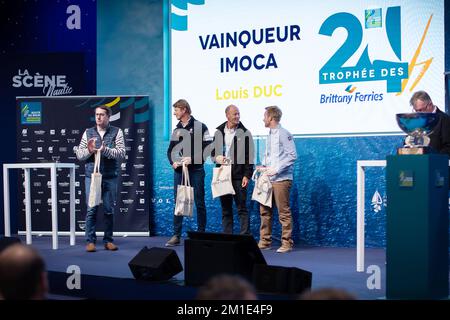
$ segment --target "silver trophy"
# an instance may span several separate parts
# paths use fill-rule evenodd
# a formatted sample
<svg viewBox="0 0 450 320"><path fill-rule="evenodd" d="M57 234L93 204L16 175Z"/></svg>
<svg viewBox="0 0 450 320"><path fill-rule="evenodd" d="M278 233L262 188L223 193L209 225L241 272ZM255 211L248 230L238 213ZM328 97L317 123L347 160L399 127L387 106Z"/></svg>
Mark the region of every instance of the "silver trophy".
<svg viewBox="0 0 450 320"><path fill-rule="evenodd" d="M429 136L433 131L439 120L438 114L434 113L401 113L396 115L396 119L399 126L407 135L405 139L405 145L397 150L397 154L426 154L432 152L431 148L429 146L430 140Z"/></svg>

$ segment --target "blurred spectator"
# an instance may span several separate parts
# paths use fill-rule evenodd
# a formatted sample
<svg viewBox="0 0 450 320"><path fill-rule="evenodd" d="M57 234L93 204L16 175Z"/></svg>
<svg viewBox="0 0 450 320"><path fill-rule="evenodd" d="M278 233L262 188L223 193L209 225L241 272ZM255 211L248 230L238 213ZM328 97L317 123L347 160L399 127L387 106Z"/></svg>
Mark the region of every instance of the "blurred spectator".
<svg viewBox="0 0 450 320"><path fill-rule="evenodd" d="M0 253L5 249L11 245L19 243L21 243L20 239L16 237L2 237L4 236L0 237Z"/></svg>
<svg viewBox="0 0 450 320"><path fill-rule="evenodd" d="M299 297L300 300L357 300L356 297L351 294L345 290L344 289L332 288L320 288L322 289L317 289L309 291L302 293Z"/></svg>
<svg viewBox="0 0 450 320"><path fill-rule="evenodd" d="M40 300L45 299L48 289L47 275L44 261L36 250L28 246L20 244L15 244L8 247L0 253L0 297L6 300Z"/></svg>
<svg viewBox="0 0 450 320"><path fill-rule="evenodd" d="M254 288L248 281L241 277L236 275L228 275L225 274L212 277L207 283L200 288L197 295L197 300L257 300L256 292Z"/></svg>

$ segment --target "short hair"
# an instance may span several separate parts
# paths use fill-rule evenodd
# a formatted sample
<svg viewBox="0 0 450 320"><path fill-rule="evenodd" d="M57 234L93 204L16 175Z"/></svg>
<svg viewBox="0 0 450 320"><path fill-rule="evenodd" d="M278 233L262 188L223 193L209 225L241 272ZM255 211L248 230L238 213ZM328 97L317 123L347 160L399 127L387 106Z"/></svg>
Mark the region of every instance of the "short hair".
<svg viewBox="0 0 450 320"><path fill-rule="evenodd" d="M238 110L238 107L236 105L232 104L231 104L227 106L225 110L225 114L228 114L229 110L233 107L237 108Z"/></svg>
<svg viewBox="0 0 450 320"><path fill-rule="evenodd" d="M0 255L0 295L6 300L28 300L33 298L39 291L42 279L42 276L46 269L44 261L36 250L28 246L21 244L14 244L5 249Z"/></svg>
<svg viewBox="0 0 450 320"><path fill-rule="evenodd" d="M99 105L101 106L97 106L96 109L98 108L106 111L107 116L110 117L112 115L112 111L111 108L108 107L104 105Z"/></svg>
<svg viewBox="0 0 450 320"><path fill-rule="evenodd" d="M236 275L221 274L213 277L206 282L199 290L197 296L197 300L257 300L256 292L253 286L245 279L240 276Z"/></svg>
<svg viewBox="0 0 450 320"><path fill-rule="evenodd" d="M418 91L414 93L410 100L410 105L413 106L414 106L417 100L420 100L428 104L428 103L432 102L432 101L428 93L424 91Z"/></svg>
<svg viewBox="0 0 450 320"><path fill-rule="evenodd" d="M173 108L178 108L187 110L186 111L186 113L191 114L191 109L189 103L184 99L180 99L173 104Z"/></svg>
<svg viewBox="0 0 450 320"><path fill-rule="evenodd" d="M280 121L282 116L282 112L280 108L276 106L270 106L265 108L266 112L267 111L268 116L273 118L274 120L278 122Z"/></svg>

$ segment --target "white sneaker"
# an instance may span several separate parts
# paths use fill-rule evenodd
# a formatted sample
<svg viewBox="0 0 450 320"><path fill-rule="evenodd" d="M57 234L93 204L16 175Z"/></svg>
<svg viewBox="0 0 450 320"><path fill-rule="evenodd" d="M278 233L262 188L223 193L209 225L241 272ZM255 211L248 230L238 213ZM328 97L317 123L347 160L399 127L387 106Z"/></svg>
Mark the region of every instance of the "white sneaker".
<svg viewBox="0 0 450 320"><path fill-rule="evenodd" d="M292 247L288 246L282 246L275 251L278 253L286 253L292 251Z"/></svg>

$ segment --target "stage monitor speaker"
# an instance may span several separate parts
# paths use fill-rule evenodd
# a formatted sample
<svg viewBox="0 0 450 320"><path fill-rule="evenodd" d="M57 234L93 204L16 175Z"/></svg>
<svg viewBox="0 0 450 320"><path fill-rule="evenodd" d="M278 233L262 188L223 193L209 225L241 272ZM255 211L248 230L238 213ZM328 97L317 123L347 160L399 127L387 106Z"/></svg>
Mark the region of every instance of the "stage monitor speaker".
<svg viewBox="0 0 450 320"><path fill-rule="evenodd" d="M21 243L21 241L19 238L13 237L0 237L0 252L1 252L9 246L17 243Z"/></svg>
<svg viewBox="0 0 450 320"><path fill-rule="evenodd" d="M312 280L312 273L308 271L293 267L272 266L264 265L255 265L253 272L253 284L258 292L260 292L290 294L299 294L305 290L311 288Z"/></svg>
<svg viewBox="0 0 450 320"><path fill-rule="evenodd" d="M168 280L183 270L181 263L175 251L171 249L152 247L153 248L144 247L128 264L133 276L138 280L155 281Z"/></svg>
<svg viewBox="0 0 450 320"><path fill-rule="evenodd" d="M202 285L213 276L220 274L237 274L247 278L250 282L252 279L253 266L256 264L266 264L264 257L259 249L255 240L251 235L238 235L218 233L192 232L188 232L189 238L185 240L185 284L195 286Z"/></svg>

